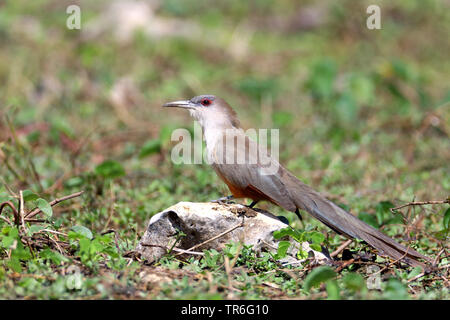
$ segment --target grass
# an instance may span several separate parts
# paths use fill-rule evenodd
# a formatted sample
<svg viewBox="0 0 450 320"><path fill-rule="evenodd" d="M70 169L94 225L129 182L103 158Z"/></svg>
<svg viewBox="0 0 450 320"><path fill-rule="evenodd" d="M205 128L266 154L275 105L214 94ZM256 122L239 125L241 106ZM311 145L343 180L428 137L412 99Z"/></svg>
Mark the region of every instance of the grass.
<svg viewBox="0 0 450 320"><path fill-rule="evenodd" d="M215 7L196 0L188 5L179 0L164 1L157 10L157 17L195 24L192 38L182 35L151 37L141 30L120 41L112 27L97 37L90 28L107 13L108 1L82 2L82 30L67 30L65 2L48 0L30 3L20 0L0 5L0 203L8 201L18 210L22 189L25 213L40 207L39 222L26 222L25 229L16 227L10 206L3 209L0 222L0 299L10 299L448 299L448 232L450 211L447 204L404 208L395 215L388 209L411 201L444 200L450 195L450 125L449 48L447 27L450 15L441 1L415 1L393 4L381 1L382 30L368 30L365 26L367 1L309 2L299 5L294 1L218 1ZM280 161L298 177L393 238L437 260L439 272L421 275L422 271L375 257L369 248L355 240L337 259L344 263L354 256L355 260L344 268L280 267L269 253L257 257L251 249L232 242L224 252L206 252L203 258L180 259L171 255L150 266L129 258L151 216L180 201L208 201L228 194L227 188L207 165L174 165L170 160L172 130L183 126L193 132L193 122L186 113L161 109L162 103L206 93L222 96L235 108L245 128L280 128ZM293 215L264 202L259 207L286 216L297 230L308 229L325 234L324 243L332 253L345 240L305 214L302 226ZM49 208L50 201L83 190L83 195ZM317 16L309 26L302 25L304 10L315 10ZM367 288L371 280L379 281L379 289ZM232 263L229 273L224 265Z"/></svg>

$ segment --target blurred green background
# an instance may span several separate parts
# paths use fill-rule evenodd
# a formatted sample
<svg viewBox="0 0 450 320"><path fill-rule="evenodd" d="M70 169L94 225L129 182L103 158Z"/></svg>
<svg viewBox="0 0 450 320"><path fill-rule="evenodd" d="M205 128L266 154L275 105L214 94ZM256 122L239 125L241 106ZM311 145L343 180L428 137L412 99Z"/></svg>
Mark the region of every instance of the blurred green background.
<svg viewBox="0 0 450 320"><path fill-rule="evenodd" d="M0 2L0 194L28 189L50 199L79 190L85 190L84 200L55 213L56 217L67 210L75 210L69 220L99 231L108 226L121 229L124 237L138 239L151 215L179 201L206 201L228 194L226 187L207 165L174 165L170 160L172 129L181 127L194 128L187 112L161 109L163 102L188 98L201 94L214 94L225 98L237 112L244 128L280 128L280 161L299 178L379 227L384 218L372 218L383 201L399 204L410 201L446 199L450 189L450 41L450 13L448 1L376 1L381 9L381 30L368 30L366 8L375 1L216 0L112 1L13 0ZM71 30L66 27L66 7L75 3L81 7L81 30ZM441 230L441 211L419 221L419 227L430 232ZM294 221L294 216L268 204L260 204L263 209L285 214ZM325 230L318 222L307 220Z"/></svg>
<svg viewBox="0 0 450 320"><path fill-rule="evenodd" d="M281 160L296 174L315 186L333 192L334 187L351 184L359 190L372 189L378 193L409 200L415 195L420 198L437 198L449 189L448 165L450 156L449 130L450 70L449 15L448 5L443 1L376 2L381 6L381 30L368 30L366 25L368 1L301 1L214 1L138 1L19 1L4 1L0 8L0 76L2 161L13 167L21 165L14 153L8 151L8 140L11 136L5 117L14 124L17 138L26 141L26 150L32 153L35 167L40 176L40 192L51 187L59 177L70 170L65 179L92 169L107 158L119 161L130 175L157 175L164 171L169 181L177 181L177 174L190 175L193 168L186 166L173 171L167 157L170 153L170 133L174 127L194 127L188 113L160 108L164 102L208 93L224 97L236 110L245 128L280 128ZM1 178L14 188L36 182L15 168L20 180L2 164ZM81 9L81 30L68 30L66 7L77 3ZM196 172L207 175L212 189L217 189L220 182L208 174ZM202 200L191 196L187 187L185 199Z"/></svg>

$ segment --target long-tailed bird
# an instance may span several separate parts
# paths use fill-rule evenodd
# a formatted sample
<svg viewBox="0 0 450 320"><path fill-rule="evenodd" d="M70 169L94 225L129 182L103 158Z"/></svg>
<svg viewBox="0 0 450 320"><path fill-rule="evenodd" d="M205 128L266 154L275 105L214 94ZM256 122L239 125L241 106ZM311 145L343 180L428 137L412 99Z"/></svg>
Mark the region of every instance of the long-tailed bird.
<svg viewBox="0 0 450 320"><path fill-rule="evenodd" d="M419 259L431 262L429 258L410 248L405 247L338 206L307 185L302 182L286 169L260 145L246 135L241 127L234 110L221 98L211 95L201 95L188 100L170 102L163 105L165 107L175 107L188 109L193 117L200 123L206 143L206 152L208 161L222 180L227 184L234 198L248 198L253 200L250 206L253 207L258 201L265 200L297 214L300 219L299 209L307 212L333 230L339 234L352 238L362 239L377 250L380 255L386 255L396 260L401 260L413 266L426 266Z"/></svg>

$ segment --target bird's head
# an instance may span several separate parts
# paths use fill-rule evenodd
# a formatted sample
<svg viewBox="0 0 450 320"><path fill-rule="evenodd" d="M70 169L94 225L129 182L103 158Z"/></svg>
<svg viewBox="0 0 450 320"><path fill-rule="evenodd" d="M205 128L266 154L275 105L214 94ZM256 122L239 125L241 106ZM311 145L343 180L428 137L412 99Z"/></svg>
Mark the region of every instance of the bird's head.
<svg viewBox="0 0 450 320"><path fill-rule="evenodd" d="M175 107L187 109L189 110L192 117L198 121L204 129L207 126L214 126L226 129L234 127L239 128L240 127L239 120L237 119L235 111L222 99L213 95L199 95L201 96L196 96L189 100L184 100L169 102L164 104L163 107Z"/></svg>

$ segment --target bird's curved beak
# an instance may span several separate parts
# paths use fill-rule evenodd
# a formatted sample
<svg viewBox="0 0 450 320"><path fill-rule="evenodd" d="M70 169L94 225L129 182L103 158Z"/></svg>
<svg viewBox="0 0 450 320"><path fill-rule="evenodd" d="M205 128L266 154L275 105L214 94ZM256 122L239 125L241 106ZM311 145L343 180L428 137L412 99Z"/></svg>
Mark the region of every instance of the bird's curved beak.
<svg viewBox="0 0 450 320"><path fill-rule="evenodd" d="M164 104L163 107L174 107L191 109L195 108L197 105L194 103L188 100L180 100L182 101L177 101L169 102Z"/></svg>

